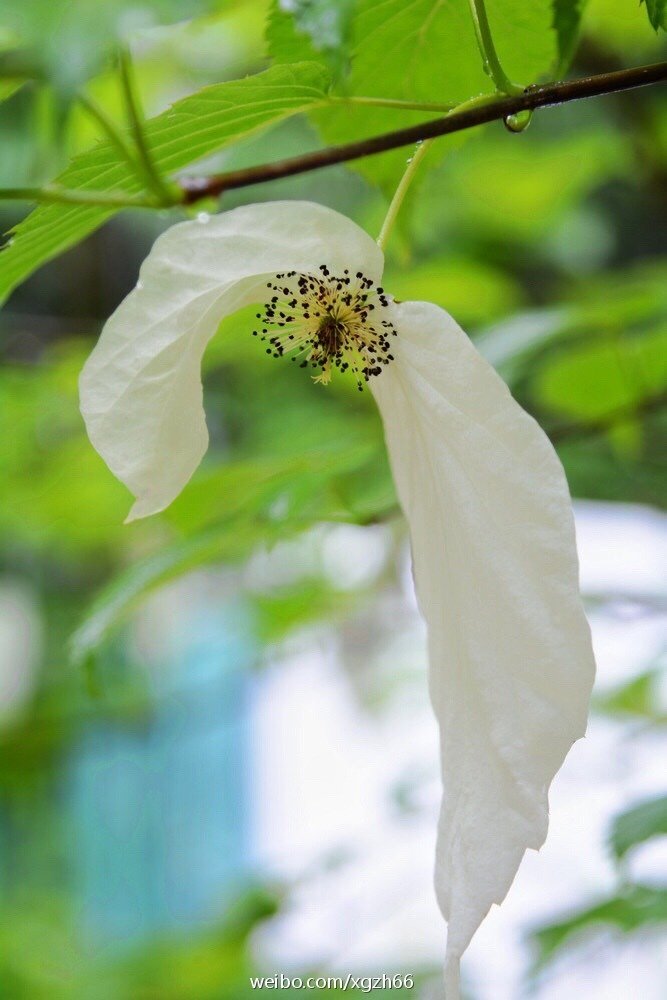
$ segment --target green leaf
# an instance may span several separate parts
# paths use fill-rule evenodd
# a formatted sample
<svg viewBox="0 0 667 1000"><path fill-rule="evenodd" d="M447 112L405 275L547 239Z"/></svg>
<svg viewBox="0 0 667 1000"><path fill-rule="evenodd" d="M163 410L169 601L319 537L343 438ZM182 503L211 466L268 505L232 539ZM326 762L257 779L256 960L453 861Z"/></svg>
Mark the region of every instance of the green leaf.
<svg viewBox="0 0 667 1000"><path fill-rule="evenodd" d="M201 474L163 516L180 531L194 533L162 548L115 578L95 599L71 641L71 656L79 664L88 663L92 655L116 626L126 618L143 598L157 587L198 566L217 561L236 562L246 557L259 545L268 545L323 520L363 520L377 512L376 506L366 506L362 487L359 504L349 494L348 476L361 473L360 484L368 477L379 479L374 464L378 443L363 437L356 445L343 447L329 446L292 456L231 462ZM378 504L390 504L393 512L394 497L375 498ZM211 507L211 496L218 498L215 508Z"/></svg>
<svg viewBox="0 0 667 1000"><path fill-rule="evenodd" d="M593 342L576 345L560 357L555 357L536 380L540 400L548 408L566 414L572 418L589 422L605 419L608 414L625 410L630 413L644 399L659 395L667 385L667 327L640 337L632 336L620 337L614 332L607 336L603 335Z"/></svg>
<svg viewBox="0 0 667 1000"><path fill-rule="evenodd" d="M619 815L614 820L610 836L610 845L617 860L621 859L634 847L656 836L667 835L667 794L653 799L647 800Z"/></svg>
<svg viewBox="0 0 667 1000"><path fill-rule="evenodd" d="M351 71L344 84L344 92L353 95L445 104L457 104L480 94L494 91L491 82L484 72L467 0L415 0L408 4L401 0L386 0L381 5L374 0L360 0L351 27L353 46ZM552 21L551 0L534 0L529 4L516 0L492 0L488 8L494 38L503 66L510 77L527 84L550 72L557 59L557 40ZM340 142L378 133L422 120L429 113L358 106L344 106L319 117L320 127L328 142ZM406 151L398 150L360 162L354 167L387 190L392 188L405 168ZM457 138L438 143L437 150L445 151L463 139ZM430 152L429 165L434 166L438 159Z"/></svg>
<svg viewBox="0 0 667 1000"><path fill-rule="evenodd" d="M466 37L466 27L470 37L461 45L462 59L450 61L449 52L435 61L429 54L439 45L429 31L420 36L420 28L428 23L431 0L405 5L399 0L380 5L388 16L380 18L377 4L361 0L352 26L353 40L352 71L340 88L344 95L453 104L489 87L481 67L469 15L447 7L446 20L454 32ZM328 144L336 144L379 134L438 116L424 111L401 110L344 103L312 118ZM353 169L391 195L405 169L411 150L399 149L350 163ZM465 140L463 133L439 143L435 148L440 154ZM423 178L426 166L432 167L436 160L432 148L419 173ZM423 66L430 79L428 83L414 68Z"/></svg>
<svg viewBox="0 0 667 1000"><path fill-rule="evenodd" d="M667 389L667 326L654 332L636 336L619 336L615 331L603 332L594 342L576 345L560 357L556 356L538 375L534 383L541 403L546 409L568 415L570 423L583 424L608 423L607 436L620 455L627 457L640 455L643 435L641 419L643 408L647 400L659 400Z"/></svg>
<svg viewBox="0 0 667 1000"><path fill-rule="evenodd" d="M89 346L82 338L77 341L59 341L43 352L39 365L5 364L0 367L0 407L5 424L12 427L12 435L6 435L0 453L0 479L3 485L4 501L0 506L0 535L32 550L49 551L54 560L79 558L89 550L98 566L104 564L112 552L115 557L123 543L122 521L127 510L127 492L112 476L85 436L78 405L77 380ZM96 518L73 515L73 508L80 512L94 509Z"/></svg>
<svg viewBox="0 0 667 1000"><path fill-rule="evenodd" d="M353 608L359 610L359 591L346 592L335 589L322 580L311 579L292 586L279 588L267 594L254 595L252 599L253 618L258 636L262 644L274 643L282 639L295 629L323 619L331 624Z"/></svg>
<svg viewBox="0 0 667 1000"><path fill-rule="evenodd" d="M25 84L31 75L26 66L22 64L19 46L20 38L17 33L0 24L0 102L7 99Z"/></svg>
<svg viewBox="0 0 667 1000"><path fill-rule="evenodd" d="M294 11L284 9L279 0L273 0L268 16L265 35L269 57L277 63L290 63L302 61L321 61L323 54L321 49L316 48L316 41L302 25L299 14L303 7L300 3Z"/></svg>
<svg viewBox="0 0 667 1000"><path fill-rule="evenodd" d="M162 114L146 123L147 140L158 168L166 175L172 175L217 150L253 133L325 102L328 76L321 64L303 63L292 66L278 66L246 79L209 86L177 102ZM12 238L0 255L0 301L38 267L81 240L118 211L97 206L41 205L13 230ZM140 183L110 144L103 143L75 158L55 183L65 188L84 191L99 191L133 196L141 191Z"/></svg>
<svg viewBox="0 0 667 1000"><path fill-rule="evenodd" d="M590 191L621 174L627 162L617 133L602 127L536 143L518 141L510 142L498 131L485 137L485 142L472 145L451 164L441 197L450 198L455 204L445 207L452 213L459 212L458 225L466 237L472 225L486 239L494 237L506 244L511 241L524 242L532 236L541 252L545 238L563 218L569 207L574 206Z"/></svg>
<svg viewBox="0 0 667 1000"><path fill-rule="evenodd" d="M302 61L314 61L323 62L331 72L334 80L341 76L348 63L350 22L355 3L349 0L293 0L288 7L279 0L273 0L267 21L266 38L269 54L276 63L290 63Z"/></svg>
<svg viewBox="0 0 667 1000"><path fill-rule="evenodd" d="M578 38L583 12L588 0L553 0L553 24L557 35L559 56L558 75L563 76L571 64Z"/></svg>
<svg viewBox="0 0 667 1000"><path fill-rule="evenodd" d="M222 464L210 469L204 468L167 510L164 517L181 531L191 533L217 525L248 520L256 525L256 541L261 543L265 526L277 524L297 530L310 525L315 520L347 518L352 510L338 493L330 495L328 489L347 473L353 472L368 463L377 450L377 444L360 425L357 441L351 445L347 443L324 445L301 449L298 453L261 458L255 457Z"/></svg>
<svg viewBox="0 0 667 1000"><path fill-rule="evenodd" d="M513 388L527 394L529 408L537 403L575 419L598 420L621 408L631 408L637 402L660 393L667 381L667 367L663 358L667 333L667 288L663 263L649 261L645 265L611 273L600 280L582 282L575 294L559 307L520 313L486 330L476 339L477 347Z"/></svg>
<svg viewBox="0 0 667 1000"><path fill-rule="evenodd" d="M521 292L518 285L507 272L470 257L436 256L409 269L388 268L384 278L385 284L397 299L425 300L436 304L447 310L467 329L489 322L515 311L521 303Z"/></svg>
<svg viewBox="0 0 667 1000"><path fill-rule="evenodd" d="M538 950L535 965L535 972L551 961L572 937L586 931L593 932L611 928L626 934L639 930L649 925L667 922L667 890L634 884L625 894L610 898L590 907L578 911L564 920L539 928L532 933L531 937Z"/></svg>
<svg viewBox="0 0 667 1000"><path fill-rule="evenodd" d="M482 332L476 339L476 346L482 354L502 375L505 381L511 386L518 382L526 370L533 366L537 357L562 333L565 320L565 310L546 309L520 313Z"/></svg>
<svg viewBox="0 0 667 1000"><path fill-rule="evenodd" d="M381 5L374 0L360 0L353 28L356 45L350 83L350 92L360 94L380 94L395 98L461 102L483 91L492 91L491 83L484 73L475 37L468 0L452 0L444 4L435 0L418 0L408 5L401 0L386 0ZM534 0L529 5L521 0L489 0L488 11L495 44L506 73L518 82L529 84L552 68L556 54L556 36L553 27L550 0Z"/></svg>
<svg viewBox="0 0 667 1000"><path fill-rule="evenodd" d="M70 655L75 664L89 666L93 654L117 625L125 620L142 599L159 586L198 566L215 561L238 558L238 552L244 552L244 538L238 530L231 532L226 524L203 534L165 547L154 555L134 564L129 570L116 576L92 604L80 626L72 636L70 643Z"/></svg>
<svg viewBox="0 0 667 1000"><path fill-rule="evenodd" d="M64 94L72 95L84 82L100 70L113 47L135 30L158 24L164 25L185 20L196 15L213 13L217 5L216 0L153 0L141 9L133 0L39 0L3 0L0 33L15 34L54 88Z"/></svg>
<svg viewBox="0 0 667 1000"><path fill-rule="evenodd" d="M15 79L1 80L0 78L0 102L7 100L10 97L22 87L26 81L21 79Z"/></svg>
<svg viewBox="0 0 667 1000"><path fill-rule="evenodd" d="M667 414L660 402L667 380L667 370L664 358L667 333L667 288L664 265L658 261L649 261L624 270L612 270L601 278L586 278L576 283L567 300L557 307L520 313L486 331L475 339L480 352L499 370L518 400L551 432L568 425L580 428L582 433L557 439L558 450L574 495L597 499L664 505L664 433Z"/></svg>
<svg viewBox="0 0 667 1000"><path fill-rule="evenodd" d="M652 27L657 31L661 28L667 31L667 0L644 0L648 16Z"/></svg>
<svg viewBox="0 0 667 1000"><path fill-rule="evenodd" d="M594 710L614 716L623 716L638 717L654 723L663 724L667 722L667 717L659 706L659 691L662 672L658 669L650 669L605 693L596 696L593 703Z"/></svg>

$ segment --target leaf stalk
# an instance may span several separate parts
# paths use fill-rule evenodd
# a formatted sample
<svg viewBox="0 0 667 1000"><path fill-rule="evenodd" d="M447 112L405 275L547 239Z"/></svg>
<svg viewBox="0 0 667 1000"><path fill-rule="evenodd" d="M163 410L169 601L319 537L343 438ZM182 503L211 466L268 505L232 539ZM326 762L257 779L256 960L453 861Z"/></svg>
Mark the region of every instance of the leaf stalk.
<svg viewBox="0 0 667 1000"><path fill-rule="evenodd" d="M478 45L482 58L485 71L491 78L498 92L508 95L513 95L521 93L523 88L512 82L506 74L502 66L493 40L485 4L485 0L469 0L470 9Z"/></svg>

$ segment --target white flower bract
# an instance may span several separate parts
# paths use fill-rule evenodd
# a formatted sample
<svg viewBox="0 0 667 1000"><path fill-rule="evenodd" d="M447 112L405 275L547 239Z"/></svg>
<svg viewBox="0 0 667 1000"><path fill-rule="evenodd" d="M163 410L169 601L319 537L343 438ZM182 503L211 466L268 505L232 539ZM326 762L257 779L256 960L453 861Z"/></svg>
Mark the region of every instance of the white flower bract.
<svg viewBox="0 0 667 1000"><path fill-rule="evenodd" d="M349 367L368 383L379 407L398 496L409 525L417 598L428 629L431 698L440 729L443 797L438 834L435 883L439 903L447 922L446 998L458 997L458 960L492 904L505 898L526 848L540 847L547 831L549 785L573 742L584 734L594 667L589 630L580 600L573 520L566 480L558 458L541 428L513 399L503 382L445 310L424 302L394 302L380 288L384 257L375 242L351 220L318 204L276 201L239 208L202 222L179 223L158 239L142 268L139 283L110 319L80 378L81 407L91 441L113 471L137 497L130 518L161 511L178 495L200 462L208 441L202 402L201 358L223 317L253 302L265 306L258 332L274 354L293 353L303 363L319 366L321 380L328 381L332 367ZM315 306L299 302L299 291Z"/></svg>

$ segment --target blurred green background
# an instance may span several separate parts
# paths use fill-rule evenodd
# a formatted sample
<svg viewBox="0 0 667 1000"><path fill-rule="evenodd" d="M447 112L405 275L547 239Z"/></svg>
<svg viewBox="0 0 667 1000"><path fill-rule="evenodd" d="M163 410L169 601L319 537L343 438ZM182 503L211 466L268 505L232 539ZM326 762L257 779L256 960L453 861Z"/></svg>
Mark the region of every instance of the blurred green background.
<svg viewBox="0 0 667 1000"><path fill-rule="evenodd" d="M206 407L212 445L201 468L176 504L160 516L124 527L129 499L88 443L77 407L77 375L105 319L131 287L154 237L184 213L124 212L17 289L2 313L0 571L0 997L4 1000L235 1000L252 995L248 975L280 969L301 975L335 969L416 973L416 987L372 995L436 997L442 929L431 898L430 869L438 776L432 771L433 725L426 705L423 641L411 594L405 542L373 401L340 378L325 391L259 352L246 315L227 321L206 355ZM664 656L665 451L667 379L667 100L658 87L543 111L520 136L496 124L436 146L441 153L414 186L390 247L386 287L398 298L427 298L451 311L555 441L579 506L584 590L591 611L600 669L588 750L577 749L552 806L553 847L526 863L503 917L493 915L470 959L468 997L667 998L667 805ZM106 43L119 30L131 38L141 96L148 116L205 85L243 77L266 68L265 5L259 0L7 4L0 15L0 187L42 183L97 139L95 125L72 97L82 85L119 122L123 106ZM665 59L665 44L634 1L590 0L572 76ZM330 205L377 232L387 198L362 169L333 168L226 196L221 207L273 198L308 198ZM210 157L207 168L226 169L311 149L319 142L312 123L297 117ZM27 206L2 206L3 231L23 217ZM383 897L383 874L392 869L394 898ZM326 57L344 59L340 31ZM383 857L378 887L368 874ZM400 916L406 892L417 907ZM333 22L349 5L334 4Z"/></svg>

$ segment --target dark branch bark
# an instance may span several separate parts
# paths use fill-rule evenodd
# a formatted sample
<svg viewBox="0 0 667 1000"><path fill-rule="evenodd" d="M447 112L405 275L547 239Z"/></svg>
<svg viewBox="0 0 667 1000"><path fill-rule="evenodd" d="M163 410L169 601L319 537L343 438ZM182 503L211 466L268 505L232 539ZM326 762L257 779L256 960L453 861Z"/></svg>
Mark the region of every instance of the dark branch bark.
<svg viewBox="0 0 667 1000"><path fill-rule="evenodd" d="M206 197L215 197L226 191L299 174L382 152L471 128L496 120L502 120L521 111L529 111L590 97L621 92L667 80L667 62L606 73L566 82L552 83L530 87L518 95L492 99L487 103L455 111L437 119L347 144L326 148L295 157L203 178L182 179L183 201L187 205Z"/></svg>

